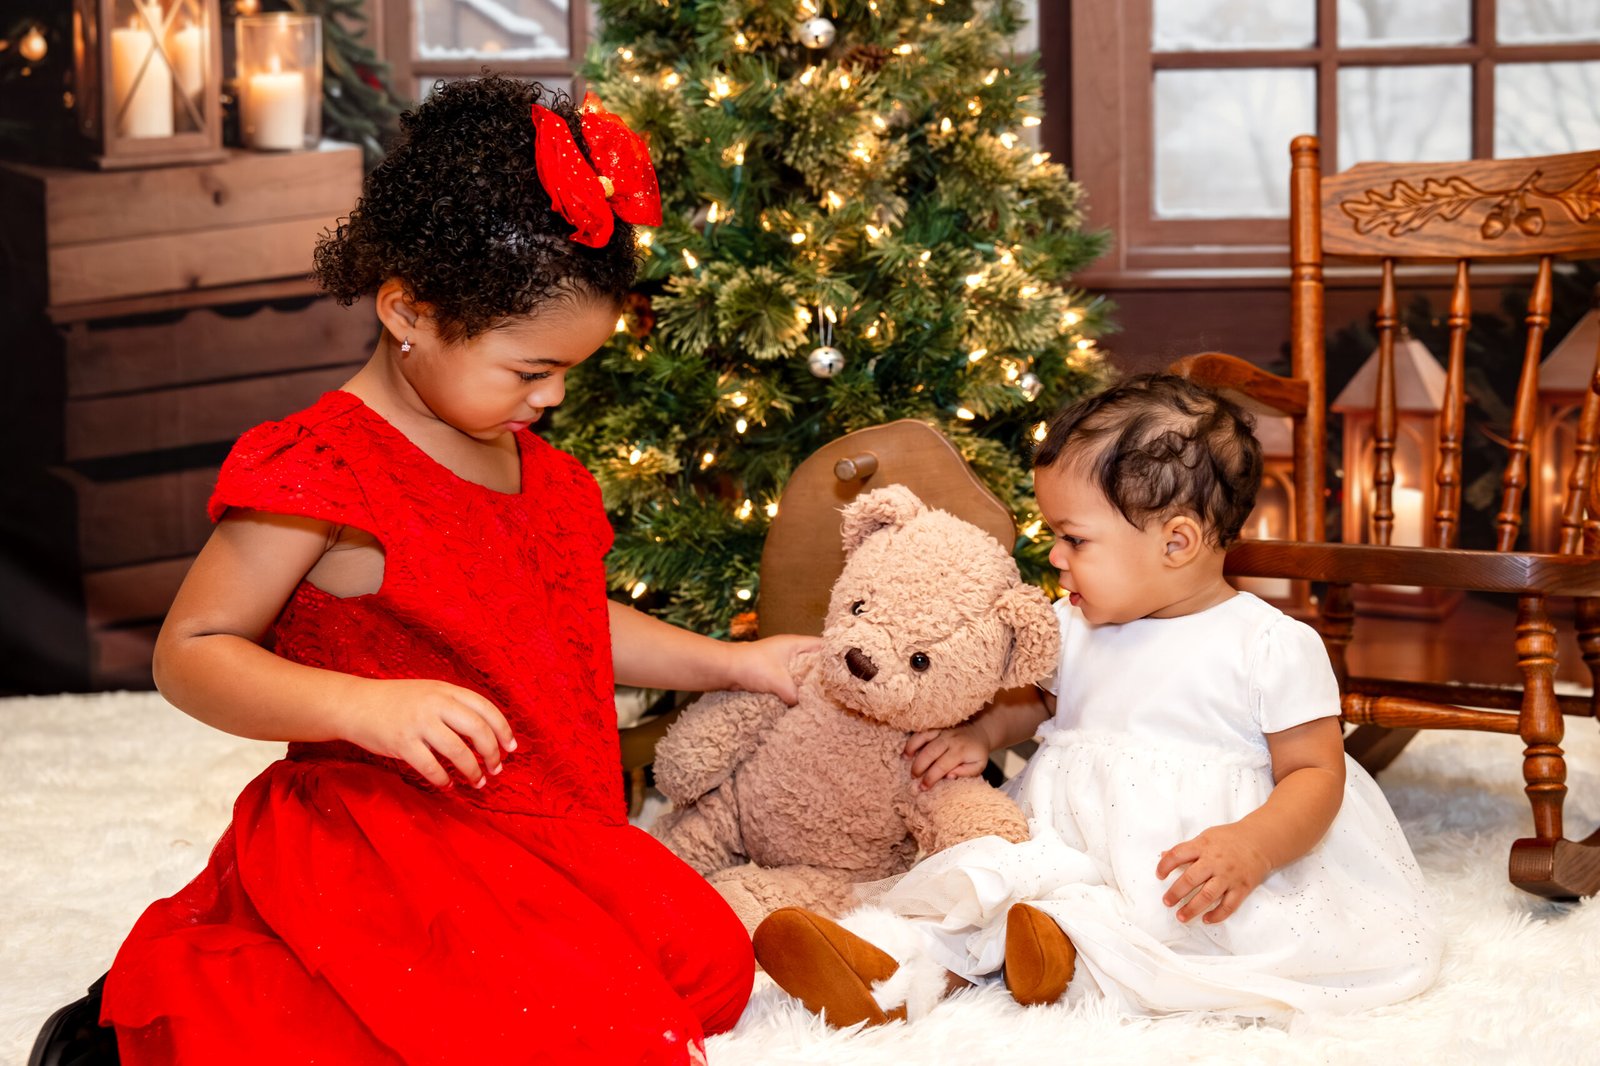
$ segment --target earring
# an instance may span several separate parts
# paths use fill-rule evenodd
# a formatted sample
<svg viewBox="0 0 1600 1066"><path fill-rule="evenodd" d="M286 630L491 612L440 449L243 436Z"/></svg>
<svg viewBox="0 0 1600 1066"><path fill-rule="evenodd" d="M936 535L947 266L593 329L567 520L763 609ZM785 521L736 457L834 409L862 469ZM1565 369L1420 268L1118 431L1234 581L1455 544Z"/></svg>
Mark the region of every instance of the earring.
<svg viewBox="0 0 1600 1066"><path fill-rule="evenodd" d="M403 341L400 349L402 353L408 353L412 348L412 344L408 335Z"/></svg>

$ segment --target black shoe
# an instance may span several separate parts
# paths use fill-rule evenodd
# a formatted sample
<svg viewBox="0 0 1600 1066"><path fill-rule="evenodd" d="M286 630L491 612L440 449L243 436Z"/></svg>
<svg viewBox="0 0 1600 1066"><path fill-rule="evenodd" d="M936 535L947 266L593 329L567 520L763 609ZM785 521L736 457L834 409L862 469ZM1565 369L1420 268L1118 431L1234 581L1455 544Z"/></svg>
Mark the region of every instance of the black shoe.
<svg viewBox="0 0 1600 1066"><path fill-rule="evenodd" d="M104 975L89 987L87 995L55 1011L45 1023L27 1061L27 1066L113 1066L119 1062L115 1031L99 1024L103 986L106 978Z"/></svg>

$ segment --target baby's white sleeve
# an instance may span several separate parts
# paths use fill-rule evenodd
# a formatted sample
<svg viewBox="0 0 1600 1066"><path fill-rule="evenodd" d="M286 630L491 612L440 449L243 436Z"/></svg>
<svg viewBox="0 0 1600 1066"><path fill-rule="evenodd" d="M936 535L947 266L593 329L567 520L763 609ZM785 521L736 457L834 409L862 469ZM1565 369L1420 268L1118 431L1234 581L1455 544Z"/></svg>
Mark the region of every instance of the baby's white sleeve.
<svg viewBox="0 0 1600 1066"><path fill-rule="evenodd" d="M1265 734L1279 732L1320 718L1340 715L1340 702L1337 682L1322 639L1309 625L1284 615L1267 626L1258 638L1255 659L1251 673L1249 698L1254 719Z"/></svg>
<svg viewBox="0 0 1600 1066"><path fill-rule="evenodd" d="M1068 597L1063 596L1052 605L1059 624L1061 640L1061 653L1058 657L1056 668L1049 677L1037 682L1037 687L1048 692L1053 696L1058 695L1061 676L1068 656L1069 642L1076 613L1072 609Z"/></svg>

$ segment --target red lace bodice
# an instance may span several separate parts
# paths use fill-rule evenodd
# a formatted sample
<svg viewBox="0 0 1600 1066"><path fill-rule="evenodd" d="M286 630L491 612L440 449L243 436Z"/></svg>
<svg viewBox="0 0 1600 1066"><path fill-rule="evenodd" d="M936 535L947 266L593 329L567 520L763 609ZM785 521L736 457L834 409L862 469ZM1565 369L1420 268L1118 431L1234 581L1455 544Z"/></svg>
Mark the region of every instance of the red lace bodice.
<svg viewBox="0 0 1600 1066"><path fill-rule="evenodd" d="M510 495L464 480L437 462L349 392L330 392L304 411L250 430L234 445L208 507L214 521L230 506L304 516L365 530L378 539L385 553L383 585L372 594L339 599L302 580L269 632L267 645L290 661L371 678L431 678L471 688L497 703L513 729L519 745L483 789L454 788L461 800L494 810L624 822L603 558L612 540L596 484L580 463L525 430L517 435L522 471L522 492ZM390 765L422 788L432 788L406 765L338 742L290 744L290 758L343 758Z"/></svg>

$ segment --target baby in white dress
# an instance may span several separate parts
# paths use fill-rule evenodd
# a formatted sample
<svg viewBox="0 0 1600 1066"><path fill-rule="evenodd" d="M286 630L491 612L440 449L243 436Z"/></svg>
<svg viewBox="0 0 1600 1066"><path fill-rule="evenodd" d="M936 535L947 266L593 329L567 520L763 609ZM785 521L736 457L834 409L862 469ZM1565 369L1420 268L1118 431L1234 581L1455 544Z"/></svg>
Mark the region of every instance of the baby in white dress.
<svg viewBox="0 0 1600 1066"><path fill-rule="evenodd" d="M1039 510L1057 538L1049 558L1061 573L1062 654L1044 700L1000 702L962 727L913 736L906 751L923 783L979 773L992 752L1039 734L1041 747L1007 789L1031 821L1032 839L1020 845L985 836L929 857L843 925L795 909L775 913L756 933L757 956L776 981L836 1024L916 1016L948 989L1001 973L1019 1002L1046 1003L1070 995L1100 995L1135 1015L1194 1010L1267 1018L1292 1011L1347 1012L1398 1002L1427 988L1439 970L1440 934L1411 851L1380 789L1343 751L1336 680L1316 631L1249 594L1235 592L1223 579L1223 558L1252 508L1261 473L1261 452L1243 412L1230 402L1173 376L1153 375L1129 380L1056 415L1034 461Z"/></svg>

